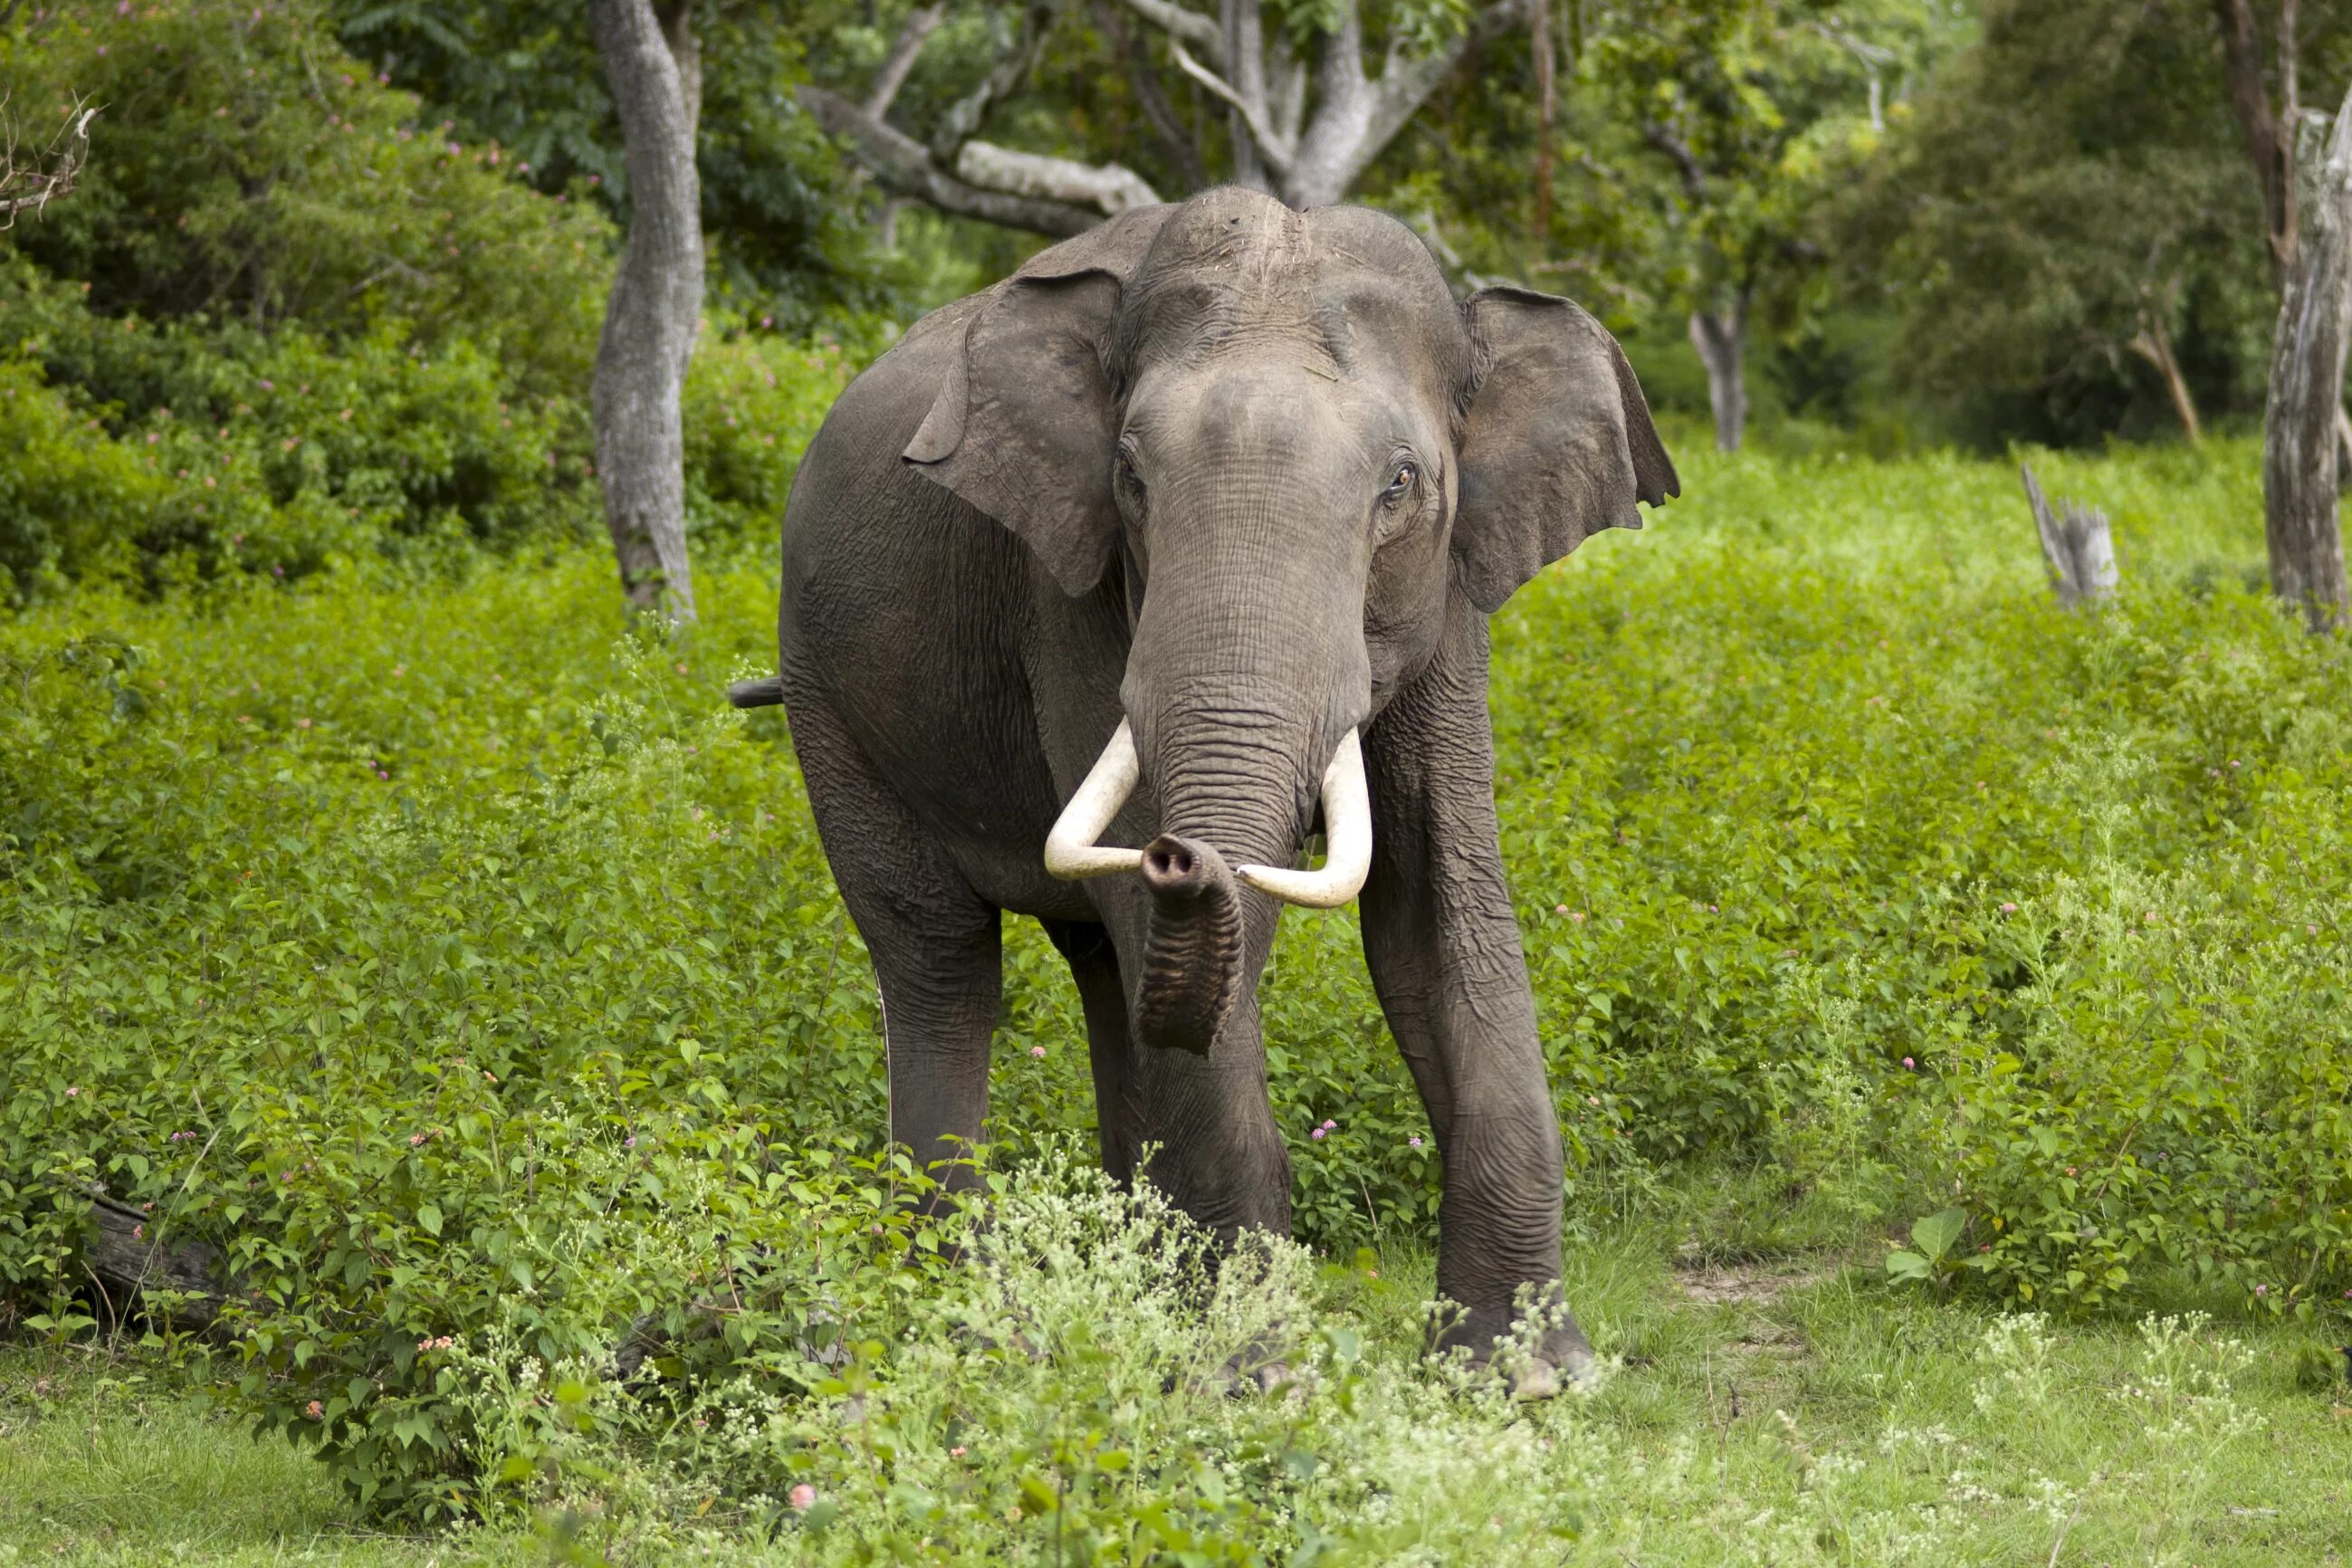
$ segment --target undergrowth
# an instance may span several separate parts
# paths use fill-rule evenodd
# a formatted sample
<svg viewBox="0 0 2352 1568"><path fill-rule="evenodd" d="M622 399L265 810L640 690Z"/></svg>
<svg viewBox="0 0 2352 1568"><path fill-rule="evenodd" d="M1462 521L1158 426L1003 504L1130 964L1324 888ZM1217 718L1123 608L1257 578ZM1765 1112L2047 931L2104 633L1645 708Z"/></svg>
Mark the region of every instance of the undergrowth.
<svg viewBox="0 0 2352 1568"><path fill-rule="evenodd" d="M750 1379L786 1426L819 1421L825 1377L908 1388L980 1352L935 1315L978 1282L902 1198L921 1181L883 1153L882 1060L866 958L834 896L774 713L729 714L721 685L772 657L772 568L712 541L698 564L704 626L667 647L623 637L609 563L593 550L466 565L430 588L331 564L303 583L229 573L157 598L91 585L0 624L0 1314L52 1348L120 1331L80 1268L93 1188L149 1212L154 1240L223 1246L236 1286L218 1335L182 1345L250 1416L316 1445L379 1515L446 1520L670 1453L631 1422L683 1420ZM1802 1223L1708 1222L1702 1247L1769 1251L1886 1235L1879 1307L1924 1297L2133 1315L2179 1288L2232 1315L2340 1326L2352 1279L2352 1151L2342 1045L2348 700L2341 638L2310 638L2260 594L2256 454L2223 444L2209 463L2162 453L2049 464L2048 480L2114 512L2126 587L2108 610L2065 616L2048 601L2007 469L1940 458L1885 465L1697 458L1650 532L1599 537L1497 617L1495 696L1504 835L1570 1155L1571 1247L1657 1210L1673 1173L1753 1172ZM1298 1237L1329 1258L1427 1246L1440 1180L1427 1125L1370 996L1349 915L1291 918L1263 990L1276 1113L1292 1138ZM991 1117L994 1167L1014 1181L1092 1121L1076 998L1048 943L1013 921ZM1152 1459L1172 1531L1292 1495L1265 1469L1214 1502L1199 1476ZM741 1458L704 1495L739 1521L769 1508L790 1470ZM809 1323L829 1312L876 1350L843 1368L808 1360ZM662 1343L653 1392L623 1392L610 1363L633 1334Z"/></svg>

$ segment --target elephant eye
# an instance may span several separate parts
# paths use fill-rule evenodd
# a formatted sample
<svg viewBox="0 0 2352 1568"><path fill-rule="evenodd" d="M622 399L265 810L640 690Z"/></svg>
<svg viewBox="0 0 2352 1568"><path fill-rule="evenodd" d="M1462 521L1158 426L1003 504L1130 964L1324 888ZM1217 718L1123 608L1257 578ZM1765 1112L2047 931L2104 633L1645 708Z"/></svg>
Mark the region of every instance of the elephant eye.
<svg viewBox="0 0 2352 1568"><path fill-rule="evenodd" d="M1402 498L1412 486L1417 477L1417 469L1412 462L1400 462L1394 469L1390 482L1382 499L1392 501Z"/></svg>

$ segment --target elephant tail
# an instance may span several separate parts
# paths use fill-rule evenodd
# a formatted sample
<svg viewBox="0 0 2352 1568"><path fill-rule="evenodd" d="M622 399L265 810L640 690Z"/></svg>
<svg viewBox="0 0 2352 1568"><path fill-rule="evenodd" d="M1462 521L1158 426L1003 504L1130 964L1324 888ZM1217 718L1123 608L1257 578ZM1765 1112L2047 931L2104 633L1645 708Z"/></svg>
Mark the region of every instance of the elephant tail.
<svg viewBox="0 0 2352 1568"><path fill-rule="evenodd" d="M782 680L778 675L736 682L729 688L728 699L734 707L744 710L781 704L783 700Z"/></svg>

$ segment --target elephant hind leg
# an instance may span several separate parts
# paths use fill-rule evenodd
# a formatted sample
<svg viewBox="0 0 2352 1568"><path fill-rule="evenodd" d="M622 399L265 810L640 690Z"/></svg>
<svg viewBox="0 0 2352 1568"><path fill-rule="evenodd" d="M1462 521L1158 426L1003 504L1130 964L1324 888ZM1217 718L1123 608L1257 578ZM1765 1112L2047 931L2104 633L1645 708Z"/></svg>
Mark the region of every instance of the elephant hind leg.
<svg viewBox="0 0 2352 1568"><path fill-rule="evenodd" d="M1068 963L1079 992L1088 1037L1101 1153L1106 1171L1121 1184L1130 1184L1140 1155L1145 1121L1134 1079L1131 1039L1125 988L1115 947L1106 928L1089 922L1048 921L1042 922L1050 939Z"/></svg>
<svg viewBox="0 0 2352 1568"><path fill-rule="evenodd" d="M824 700L787 694L788 720L816 824L841 894L872 959L882 1002L892 1142L909 1147L919 1165L961 1161L981 1139L987 1110L990 1048L1002 999L1001 911L976 893L951 859L863 753ZM969 1188L977 1181L969 1164L948 1163L938 1172L949 1189Z"/></svg>

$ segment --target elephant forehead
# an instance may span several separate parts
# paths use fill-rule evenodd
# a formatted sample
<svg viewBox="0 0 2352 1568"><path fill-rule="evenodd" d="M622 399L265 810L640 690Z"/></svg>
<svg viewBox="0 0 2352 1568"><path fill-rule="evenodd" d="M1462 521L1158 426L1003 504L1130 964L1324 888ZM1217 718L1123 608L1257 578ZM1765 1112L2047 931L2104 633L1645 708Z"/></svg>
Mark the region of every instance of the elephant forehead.
<svg viewBox="0 0 2352 1568"><path fill-rule="evenodd" d="M1417 237L1392 219L1363 209L1326 209L1303 216L1252 192L1234 192L1235 211L1223 211L1202 199L1171 216L1127 294L1113 354L1122 385L1133 385L1150 367L1197 364L1261 353L1307 363L1339 378L1370 378L1444 399L1469 375L1473 350L1442 274Z"/></svg>

